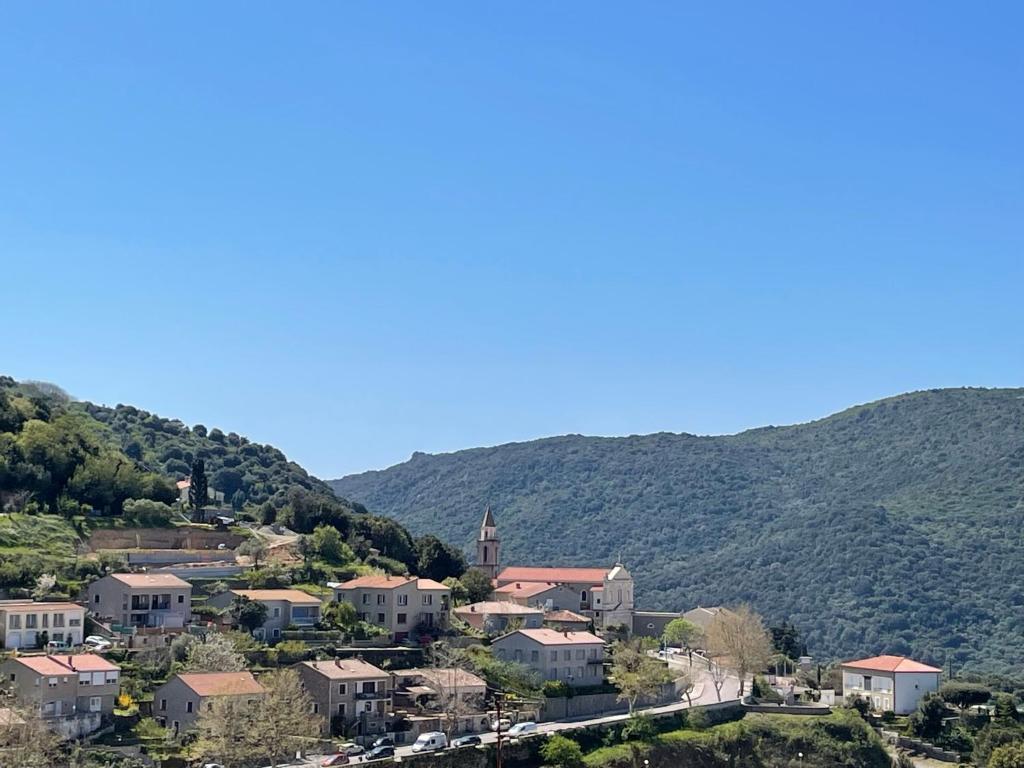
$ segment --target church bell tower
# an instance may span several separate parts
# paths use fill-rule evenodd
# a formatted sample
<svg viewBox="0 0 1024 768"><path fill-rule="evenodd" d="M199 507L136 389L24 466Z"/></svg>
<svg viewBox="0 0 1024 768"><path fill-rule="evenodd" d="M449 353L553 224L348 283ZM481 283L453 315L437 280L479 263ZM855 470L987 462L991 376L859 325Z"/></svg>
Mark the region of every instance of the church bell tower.
<svg viewBox="0 0 1024 768"><path fill-rule="evenodd" d="M484 516L477 542L476 562L475 567L492 579L496 578L500 569L500 540L497 534L495 521L489 505L485 509Z"/></svg>

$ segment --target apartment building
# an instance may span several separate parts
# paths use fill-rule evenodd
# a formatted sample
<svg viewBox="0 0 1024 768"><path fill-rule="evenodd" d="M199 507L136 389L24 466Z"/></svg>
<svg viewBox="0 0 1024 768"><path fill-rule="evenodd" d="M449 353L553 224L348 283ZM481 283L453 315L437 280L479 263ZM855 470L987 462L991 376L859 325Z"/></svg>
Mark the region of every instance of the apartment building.
<svg viewBox="0 0 1024 768"><path fill-rule="evenodd" d="M28 600L2 600L0 604L0 648L7 649L41 648L48 642L56 643L64 647L80 646L83 640L85 610L83 606L68 602L39 602Z"/></svg>
<svg viewBox="0 0 1024 768"><path fill-rule="evenodd" d="M324 734L350 737L370 737L384 733L386 720L391 711L391 679L390 674L360 659L334 659L330 660L301 662L295 666L304 687L314 701L314 712L324 717Z"/></svg>
<svg viewBox="0 0 1024 768"><path fill-rule="evenodd" d="M95 653L59 655L17 656L0 663L0 674L4 683L22 704L37 706L44 721L63 737L69 739L78 738L99 729L104 717L112 714L120 683L120 667Z"/></svg>
<svg viewBox="0 0 1024 768"><path fill-rule="evenodd" d="M901 656L885 655L870 658L846 662L841 665L843 680L843 694L848 702L855 698L863 698L877 712L892 711L898 714L908 714L915 711L921 699L928 693L936 692L940 687L942 670L938 668Z"/></svg>
<svg viewBox="0 0 1024 768"><path fill-rule="evenodd" d="M162 573L123 573L108 575L92 583L87 590L89 611L97 617L125 627L179 629L186 625L191 615L191 602L192 588L189 583L174 575Z"/></svg>
<svg viewBox="0 0 1024 768"><path fill-rule="evenodd" d="M385 575L359 577L346 582L329 584L333 589L335 600L349 602L353 604L360 619L386 629L391 639L395 641L404 639L420 628L443 627L448 625L452 591L444 585L430 579Z"/></svg>

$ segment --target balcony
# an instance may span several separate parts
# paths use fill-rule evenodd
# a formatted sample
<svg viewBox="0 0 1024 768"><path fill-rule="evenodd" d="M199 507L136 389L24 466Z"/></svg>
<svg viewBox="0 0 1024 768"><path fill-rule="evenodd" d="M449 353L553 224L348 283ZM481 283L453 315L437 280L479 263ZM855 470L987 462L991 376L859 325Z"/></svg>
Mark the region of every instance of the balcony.
<svg viewBox="0 0 1024 768"><path fill-rule="evenodd" d="M355 693L355 700L373 700L390 699L390 693L381 689L376 691L368 692L364 691Z"/></svg>

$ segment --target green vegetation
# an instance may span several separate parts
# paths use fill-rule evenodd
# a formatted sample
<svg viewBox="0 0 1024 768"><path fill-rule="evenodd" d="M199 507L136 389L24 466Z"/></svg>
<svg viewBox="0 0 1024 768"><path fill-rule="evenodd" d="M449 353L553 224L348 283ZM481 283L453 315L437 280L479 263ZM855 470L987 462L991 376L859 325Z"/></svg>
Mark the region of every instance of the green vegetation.
<svg viewBox="0 0 1024 768"><path fill-rule="evenodd" d="M878 653L908 654L936 664L1006 672L1024 656L1024 588L1015 572L1024 557L1024 541L1019 534L1024 494L1024 389L959 389L918 392L860 406L812 423L713 437L666 433L620 438L569 436L433 456L418 453L399 466L332 481L335 491L401 521L416 533L429 532L469 548L477 532L481 510L489 503L496 513L507 564L611 564L620 554L637 578L639 604L650 609L679 610L699 605L750 603L774 626L787 619L800 629L810 654L843 658Z"/></svg>
<svg viewBox="0 0 1024 768"><path fill-rule="evenodd" d="M0 587L31 588L43 572L55 573L62 587L73 587L99 572L96 560L76 560L76 547L97 526L167 526L183 522L176 481L192 475L188 508L214 506L228 500L239 517L266 523L280 523L302 534L303 569L291 574L264 568L252 574L257 586L283 586L295 580L317 582L375 569L428 575L439 580L461 576L467 566L461 552L428 535L416 540L396 521L368 514L364 508L336 497L327 484L311 476L274 447L251 442L243 436L199 425L191 427L130 406L106 407L75 401L53 384L21 383L0 375ZM266 552L264 544L253 538L241 550L259 565Z"/></svg>
<svg viewBox="0 0 1024 768"><path fill-rule="evenodd" d="M597 749L583 756L587 768L630 768L648 761L650 768L673 768L683 765L693 768L725 768L729 766L742 766L746 768L780 768L799 765L808 768L891 768L891 761L878 737L860 717L849 710L839 710L828 716L820 717L774 715L749 715L741 720L711 727L705 730L682 729L660 734L642 742L628 741Z"/></svg>

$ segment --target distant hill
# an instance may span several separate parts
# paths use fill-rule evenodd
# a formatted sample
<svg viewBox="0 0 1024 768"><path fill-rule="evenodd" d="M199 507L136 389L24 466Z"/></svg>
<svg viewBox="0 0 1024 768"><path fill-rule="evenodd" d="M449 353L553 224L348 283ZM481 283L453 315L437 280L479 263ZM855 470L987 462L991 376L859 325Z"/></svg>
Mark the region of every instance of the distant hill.
<svg viewBox="0 0 1024 768"><path fill-rule="evenodd" d="M853 408L809 424L751 430L734 436L708 437L667 433L619 438L567 436L440 455L416 454L403 464L330 482L336 492L396 519L416 533L429 531L469 548L485 503L497 514L506 563L563 564L608 563L621 556L637 578L639 602L654 610L746 601L773 621L789 619L799 626L813 654L832 658L879 652L910 653L926 660L1005 672L1024 661L1024 389L950 389L912 393Z"/></svg>

